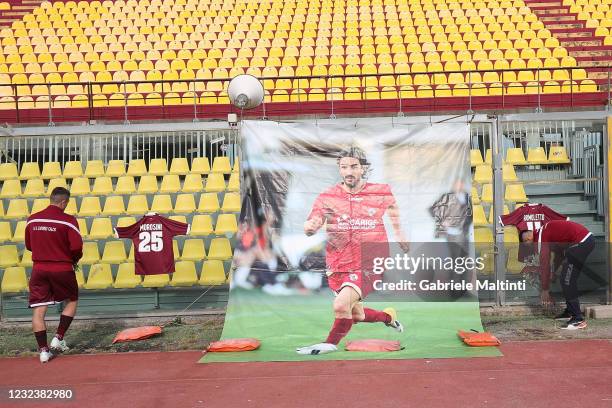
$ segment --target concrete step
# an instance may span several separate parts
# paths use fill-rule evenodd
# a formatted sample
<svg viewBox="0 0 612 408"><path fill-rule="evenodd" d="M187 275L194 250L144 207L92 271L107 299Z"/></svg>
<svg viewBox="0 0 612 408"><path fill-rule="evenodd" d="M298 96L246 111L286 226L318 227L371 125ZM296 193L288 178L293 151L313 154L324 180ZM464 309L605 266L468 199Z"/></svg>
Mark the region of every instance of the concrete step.
<svg viewBox="0 0 612 408"><path fill-rule="evenodd" d="M545 27L551 30L551 33L553 29L580 29L584 28L584 24L580 22L562 21L564 22L549 22Z"/></svg>
<svg viewBox="0 0 612 408"><path fill-rule="evenodd" d="M529 201L531 202L544 204L554 209L560 208L564 208L566 206L579 204L582 200L583 196L578 194L576 195L556 195L546 196L530 195L528 194Z"/></svg>
<svg viewBox="0 0 612 408"><path fill-rule="evenodd" d="M574 51L568 50L571 56L575 58L601 57L608 57L612 58L612 49L608 50L592 50L590 51L586 50Z"/></svg>
<svg viewBox="0 0 612 408"><path fill-rule="evenodd" d="M583 224L589 231L598 236L605 235L605 230L603 222L598 222L594 221L593 223L587 223Z"/></svg>
<svg viewBox="0 0 612 408"><path fill-rule="evenodd" d="M544 23L553 23L557 22L562 23L570 23L578 21L576 15L572 13L561 14L549 15L546 13L539 13L538 19Z"/></svg>
<svg viewBox="0 0 612 408"><path fill-rule="evenodd" d="M541 184L525 184L525 190L528 195L540 195L544 196L560 194L564 195L567 194L583 194L582 183L566 182L561 183Z"/></svg>
<svg viewBox="0 0 612 408"><path fill-rule="evenodd" d="M551 33L557 38L561 41L564 40L577 40L586 39L602 41L594 37L592 32L588 31L567 31L564 29L562 30L550 29Z"/></svg>
<svg viewBox="0 0 612 408"><path fill-rule="evenodd" d="M555 206L555 210L562 214L569 216L577 215L586 214L596 215L596 210L592 209L590 203L587 201L578 201L574 203L563 204Z"/></svg>
<svg viewBox="0 0 612 408"><path fill-rule="evenodd" d="M562 46L567 47L591 46L600 46L604 43L600 40L595 40L587 38L583 39L578 39L574 38L570 39L563 39L559 38L559 40Z"/></svg>
<svg viewBox="0 0 612 408"><path fill-rule="evenodd" d="M555 6L549 7L544 6L540 7L530 7L531 11L535 14L539 16L544 15L550 16L557 15L567 15L569 12L569 7L563 6Z"/></svg>
<svg viewBox="0 0 612 408"><path fill-rule="evenodd" d="M570 218L570 220L578 223L584 225L599 224L601 223L603 227L603 224L595 217L597 216L587 215L568 215Z"/></svg>

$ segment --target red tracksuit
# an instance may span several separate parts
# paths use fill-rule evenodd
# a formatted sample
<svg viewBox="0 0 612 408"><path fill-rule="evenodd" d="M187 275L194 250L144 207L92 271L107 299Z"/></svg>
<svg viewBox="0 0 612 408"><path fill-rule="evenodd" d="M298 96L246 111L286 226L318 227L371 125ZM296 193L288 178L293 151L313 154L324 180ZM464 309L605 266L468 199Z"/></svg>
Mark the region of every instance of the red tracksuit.
<svg viewBox="0 0 612 408"><path fill-rule="evenodd" d="M30 288L30 307L48 305L68 299L73 300L78 300L78 287L73 267L82 256L82 250L83 244L77 221L73 216L66 214L57 206L51 205L45 209L28 217L25 233L25 247L32 252L33 267L32 274L29 284Z"/></svg>

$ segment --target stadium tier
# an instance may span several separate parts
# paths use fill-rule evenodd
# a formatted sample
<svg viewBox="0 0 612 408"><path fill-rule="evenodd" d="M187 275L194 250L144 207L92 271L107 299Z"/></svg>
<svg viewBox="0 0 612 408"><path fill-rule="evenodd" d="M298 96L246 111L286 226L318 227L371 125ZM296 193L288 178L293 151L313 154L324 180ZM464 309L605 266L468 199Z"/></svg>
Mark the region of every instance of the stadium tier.
<svg viewBox="0 0 612 408"><path fill-rule="evenodd" d="M310 102L375 99L508 96L565 93L573 94L597 92L604 79L581 57L574 57L571 45L542 8L538 0L477 1L473 0L364 0L334 1L173 0L45 2L1 30L0 77L0 106L5 110L43 108L150 106L164 105L227 104L226 80L244 72L262 78L269 102ZM607 5L595 6L589 1L565 0L553 3L566 8L575 26L592 40L608 45Z"/></svg>

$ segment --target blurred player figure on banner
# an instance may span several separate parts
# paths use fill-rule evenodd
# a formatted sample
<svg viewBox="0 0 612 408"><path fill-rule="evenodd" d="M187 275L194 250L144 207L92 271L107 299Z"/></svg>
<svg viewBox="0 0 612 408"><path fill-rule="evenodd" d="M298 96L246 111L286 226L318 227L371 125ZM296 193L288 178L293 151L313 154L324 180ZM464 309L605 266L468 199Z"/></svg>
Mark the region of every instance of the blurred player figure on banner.
<svg viewBox="0 0 612 408"><path fill-rule="evenodd" d="M349 147L339 153L337 160L338 167L342 181L323 192L316 199L304 227L305 234L311 236L325 226L327 234L326 255L326 272L329 286L336 295L333 305L335 319L333 325L325 342L296 349L298 354L318 355L335 351L340 340L347 335L354 323L363 322L381 322L399 332L403 332L403 325L397 320L396 311L390 307L382 311L365 308L361 303L373 288L373 281L382 277L371 273L370 257L389 257L388 237L383 220L383 215L388 214L397 242L406 253L410 247L401 226L399 210L389 185L367 182L370 165L363 150L357 147ZM385 243L384 249L380 246L376 254L362 253L363 245L370 243Z"/></svg>
<svg viewBox="0 0 612 408"><path fill-rule="evenodd" d="M535 252L539 254L539 260L541 291L541 303L546 309L551 307L555 304L549 292L551 279L551 254L554 253L554 270L559 272L561 288L566 302L566 309L555 319L567 321L563 329L572 330L585 329L587 325L580 307L577 280L583 268L587 258L594 248L595 240L590 231L580 224L569 221L555 220L548 223L536 231L523 231L520 236L521 241L533 244Z"/></svg>
<svg viewBox="0 0 612 408"><path fill-rule="evenodd" d="M27 221L25 233L25 247L32 252L33 267L29 285L29 307L33 309L32 325L34 334L38 344L41 363L46 363L53 357L51 351L62 352L68 350L64 337L76 313L78 298L78 287L74 267L82 256L83 243L76 217L63 213L70 199L70 192L62 187L56 187L51 193L49 206L43 210L30 216ZM65 301L56 334L48 346L45 317L48 306Z"/></svg>

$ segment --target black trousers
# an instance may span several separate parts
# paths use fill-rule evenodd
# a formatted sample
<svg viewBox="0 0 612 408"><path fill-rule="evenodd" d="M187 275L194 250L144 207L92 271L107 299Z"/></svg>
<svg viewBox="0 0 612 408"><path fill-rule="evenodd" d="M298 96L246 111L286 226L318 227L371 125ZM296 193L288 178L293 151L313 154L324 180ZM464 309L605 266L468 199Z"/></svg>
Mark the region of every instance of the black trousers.
<svg viewBox="0 0 612 408"><path fill-rule="evenodd" d="M592 235L583 242L573 245L567 248L564 252L564 257L560 279L561 289L566 302L567 309L576 319L582 319L583 317L580 307L579 298L579 293L577 285L578 278L583 268L587 258L594 248L595 240Z"/></svg>

